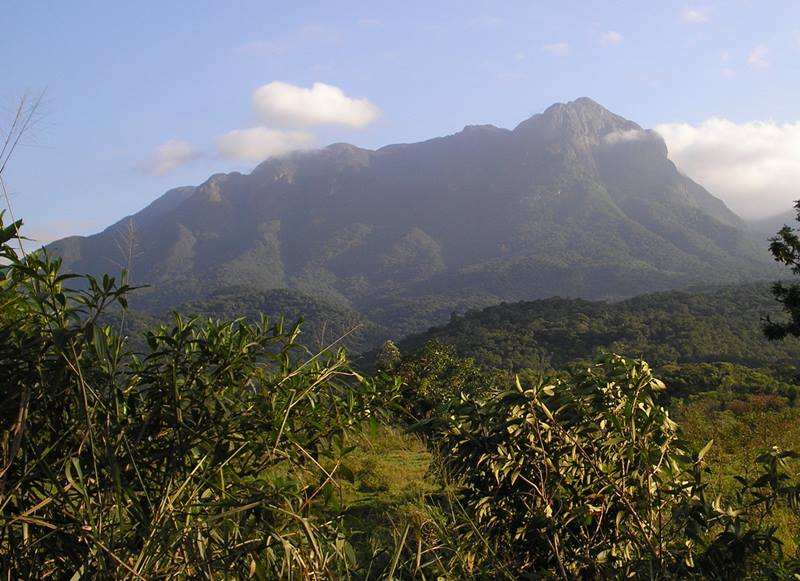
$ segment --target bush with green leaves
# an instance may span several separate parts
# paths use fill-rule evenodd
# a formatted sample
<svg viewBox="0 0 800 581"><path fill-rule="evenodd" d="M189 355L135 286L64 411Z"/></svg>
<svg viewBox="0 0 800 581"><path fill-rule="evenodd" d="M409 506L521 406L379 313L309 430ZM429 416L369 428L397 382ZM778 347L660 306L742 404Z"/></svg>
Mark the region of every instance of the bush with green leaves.
<svg viewBox="0 0 800 581"><path fill-rule="evenodd" d="M60 272L60 261L39 252L22 257L10 247L20 223L0 227L0 477L0 563L4 578L34 579L75 574L77 578L193 578L326 579L348 577L355 566L353 552L335 515L314 509L335 493L340 459L348 450L346 434L374 414L375 405L393 397L350 369L343 351L312 354L298 344L299 327L281 324L185 320L176 316L173 326L163 326L146 334L149 352L140 356L129 352L122 332L100 323L103 312L115 303L125 307L129 286L108 277L79 279Z"/></svg>
<svg viewBox="0 0 800 581"><path fill-rule="evenodd" d="M455 348L451 345L434 340L428 342L421 350L395 363L391 370L402 383L402 400L406 409L412 417L419 419L433 416L441 411L441 407L458 398L464 393L473 396L488 393L494 389L499 373L483 371L471 358L462 358L457 356Z"/></svg>
<svg viewBox="0 0 800 581"><path fill-rule="evenodd" d="M444 518L438 552L449 569L465 575L489 578L634 578L665 579L696 577L726 579L796 570L796 564L783 559L774 528L764 524L766 516L779 504L797 508L798 489L787 473L792 453L772 449L758 457L763 473L753 480L740 477L740 487L730 499L710 498L707 490L710 478L703 459L712 442L695 454L682 440L677 426L656 399L664 387L645 362L612 356L574 376L517 388L483 399L464 396L441 416L418 427L426 431L441 465L441 474L454 485L455 494L436 511Z"/></svg>

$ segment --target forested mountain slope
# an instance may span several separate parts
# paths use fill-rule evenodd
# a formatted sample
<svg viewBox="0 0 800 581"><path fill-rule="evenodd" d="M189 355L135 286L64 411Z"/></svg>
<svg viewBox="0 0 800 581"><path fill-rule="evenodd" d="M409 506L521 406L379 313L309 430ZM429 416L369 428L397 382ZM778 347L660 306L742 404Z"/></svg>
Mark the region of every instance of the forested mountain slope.
<svg viewBox="0 0 800 581"><path fill-rule="evenodd" d="M592 360L601 350L644 358L655 366L673 363L730 362L759 368L800 364L800 341L792 339L776 342L766 341L761 331L761 317L768 315L781 317L766 283L754 283L689 292L673 291L650 294L612 303L556 298L526 302L506 303L454 317L447 324L405 339L397 344L404 353L414 352L433 339L456 346L459 355L473 357L483 366L514 370L539 366L558 368L577 360Z"/></svg>

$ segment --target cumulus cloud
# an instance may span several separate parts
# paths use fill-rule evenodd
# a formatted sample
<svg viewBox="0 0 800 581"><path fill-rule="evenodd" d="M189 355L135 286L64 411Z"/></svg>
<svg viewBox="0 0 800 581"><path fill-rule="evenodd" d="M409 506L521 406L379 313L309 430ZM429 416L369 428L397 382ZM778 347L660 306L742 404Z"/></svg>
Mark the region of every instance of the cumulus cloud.
<svg viewBox="0 0 800 581"><path fill-rule="evenodd" d="M297 131L284 131L259 127L233 130L217 138L217 147L221 156L232 160L262 161L267 158L288 153L292 151L316 148L317 143L315 137L307 132Z"/></svg>
<svg viewBox="0 0 800 581"><path fill-rule="evenodd" d="M623 36L619 32L613 31L608 31L602 35L601 40L602 44L617 44L623 40Z"/></svg>
<svg viewBox="0 0 800 581"><path fill-rule="evenodd" d="M690 8L688 7L683 10L681 14L681 18L686 22L694 24L703 23L708 21L708 12L706 9L694 8Z"/></svg>
<svg viewBox="0 0 800 581"><path fill-rule="evenodd" d="M765 68L769 66L769 61L767 58L769 51L765 45L760 45L752 50L748 58L748 64L753 67L761 68Z"/></svg>
<svg viewBox="0 0 800 581"><path fill-rule="evenodd" d="M570 45L565 42L557 42L543 45L543 50L550 53L558 56L562 56L567 54L570 50Z"/></svg>
<svg viewBox="0 0 800 581"><path fill-rule="evenodd" d="M737 123L721 118L711 118L698 125L679 123L663 124L656 127L667 143L670 157L682 171L725 201L734 211L747 218L765 217L791 208L793 201L800 197L797 185L800 180L800 123L780 124L772 122L756 122Z"/></svg>
<svg viewBox="0 0 800 581"><path fill-rule="evenodd" d="M606 143L612 144L646 140L651 138L652 136L649 131L638 129L631 129L627 130L620 130L609 133L604 136L603 139Z"/></svg>
<svg viewBox="0 0 800 581"><path fill-rule="evenodd" d="M310 89L278 81L274 81L258 88L254 93L252 99L253 109L260 121L266 124L277 124L283 126L305 127L325 125L339 125L354 128L362 128L374 121L380 114L379 109L367 99L349 97L338 87L319 82L315 82Z"/></svg>
<svg viewBox="0 0 800 581"><path fill-rule="evenodd" d="M138 167L141 171L153 175L161 176L200 157L200 153L196 151L190 143L182 140L170 140L157 146L149 160L140 163Z"/></svg>

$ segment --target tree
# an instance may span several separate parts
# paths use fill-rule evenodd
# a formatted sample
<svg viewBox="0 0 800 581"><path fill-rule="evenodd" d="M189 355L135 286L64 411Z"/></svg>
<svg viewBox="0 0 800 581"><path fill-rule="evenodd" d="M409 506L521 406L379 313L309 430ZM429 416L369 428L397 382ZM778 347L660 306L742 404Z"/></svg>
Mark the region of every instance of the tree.
<svg viewBox="0 0 800 581"><path fill-rule="evenodd" d="M778 281L772 286L772 293L788 315L788 319L781 322L772 321L770 317L765 318L763 329L767 338L771 340L778 340L789 336L800 337L800 283L786 283ZM784 226L770 241L770 251L777 262L788 266L794 275L800 275L800 231L788 225ZM794 203L797 211L797 220L800 221L800 200Z"/></svg>
<svg viewBox="0 0 800 581"><path fill-rule="evenodd" d="M379 370L390 371L394 369L400 362L402 358L400 350L392 340L386 340L383 344L376 358L376 365Z"/></svg>

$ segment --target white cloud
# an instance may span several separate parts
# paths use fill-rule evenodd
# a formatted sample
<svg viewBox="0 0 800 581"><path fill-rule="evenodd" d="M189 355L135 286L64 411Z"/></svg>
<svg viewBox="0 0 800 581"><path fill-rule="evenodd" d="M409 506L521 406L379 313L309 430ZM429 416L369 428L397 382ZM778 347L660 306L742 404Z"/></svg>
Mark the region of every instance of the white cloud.
<svg viewBox="0 0 800 581"><path fill-rule="evenodd" d="M623 36L619 32L613 31L608 31L602 35L601 40L602 44L617 44L623 40Z"/></svg>
<svg viewBox="0 0 800 581"><path fill-rule="evenodd" d="M769 61L767 58L769 51L765 45L760 45L752 50L748 58L748 64L754 67L761 68L765 68L769 66Z"/></svg>
<svg viewBox="0 0 800 581"><path fill-rule="evenodd" d="M720 71L723 77L731 78L736 75L736 70L732 68L728 67L723 67Z"/></svg>
<svg viewBox="0 0 800 581"><path fill-rule="evenodd" d="M567 54L570 50L570 45L565 42L557 42L543 45L543 50L552 54L559 56L563 56Z"/></svg>
<svg viewBox="0 0 800 581"><path fill-rule="evenodd" d="M220 155L228 159L252 161L262 161L270 157L281 155L297 150L311 149L317 146L316 138L307 132L274 130L262 127L253 127L255 128L233 130L217 138L217 145Z"/></svg>
<svg viewBox="0 0 800 581"><path fill-rule="evenodd" d="M736 123L722 118L711 118L696 126L683 123L662 124L655 128L667 141L670 157L681 170L722 199L735 211L748 218L765 217L791 208L792 202L800 196L797 185L800 181L800 124L778 124L774 122L758 122Z"/></svg>
<svg viewBox="0 0 800 581"><path fill-rule="evenodd" d="M259 120L265 123L274 123L285 126L296 126L303 127L325 125L341 125L354 128L363 128L381 115L379 109L366 98L350 98L338 87L319 82L315 82L310 89L278 81L274 81L258 88L254 93L252 99L252 106Z"/></svg>
<svg viewBox="0 0 800 581"><path fill-rule="evenodd" d="M708 21L708 12L706 9L696 8L690 8L688 7L683 10L681 14L681 18L686 22L694 24L703 23Z"/></svg>
<svg viewBox="0 0 800 581"><path fill-rule="evenodd" d="M190 143L182 140L170 140L157 146L149 159L137 165L140 170L146 173L159 176L163 175L200 157L200 153L196 151Z"/></svg>

